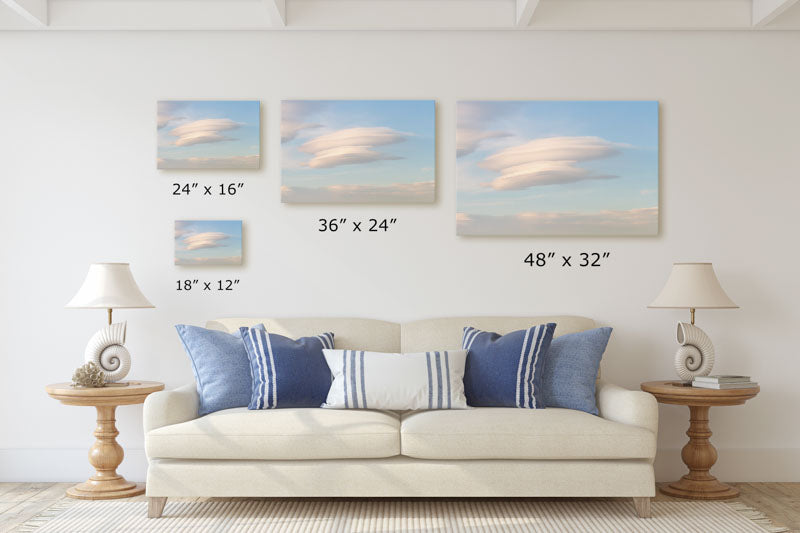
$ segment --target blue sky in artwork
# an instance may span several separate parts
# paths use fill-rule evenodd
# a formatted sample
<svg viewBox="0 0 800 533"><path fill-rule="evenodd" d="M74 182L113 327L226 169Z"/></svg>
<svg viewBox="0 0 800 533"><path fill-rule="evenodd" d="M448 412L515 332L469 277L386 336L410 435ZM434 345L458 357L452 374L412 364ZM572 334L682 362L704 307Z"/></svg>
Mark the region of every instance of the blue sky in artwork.
<svg viewBox="0 0 800 533"><path fill-rule="evenodd" d="M175 264L182 265L241 264L242 252L242 222L238 220L186 220L182 221L175 221Z"/></svg>
<svg viewBox="0 0 800 533"><path fill-rule="evenodd" d="M620 211L658 207L658 101L509 101L505 102L460 102L458 130L458 212L466 214L504 216L526 213L595 213L608 210Z"/></svg>
<svg viewBox="0 0 800 533"><path fill-rule="evenodd" d="M258 168L260 152L260 101L159 101L158 106L158 148L159 168Z"/></svg>
<svg viewBox="0 0 800 533"><path fill-rule="evenodd" d="M414 184L428 183L432 200L435 171L435 101L365 100L344 100L332 101L297 100L282 102L281 132L282 138L282 184L285 189L308 190L335 202L345 188L350 195L378 195L415 194L421 190L412 188Z"/></svg>

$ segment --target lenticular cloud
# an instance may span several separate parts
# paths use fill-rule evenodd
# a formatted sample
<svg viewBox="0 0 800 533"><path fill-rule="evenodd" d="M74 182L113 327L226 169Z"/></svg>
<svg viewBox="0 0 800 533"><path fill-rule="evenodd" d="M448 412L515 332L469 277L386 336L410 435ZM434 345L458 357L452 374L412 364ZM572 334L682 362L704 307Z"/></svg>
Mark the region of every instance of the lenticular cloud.
<svg viewBox="0 0 800 533"><path fill-rule="evenodd" d="M220 247L224 245L219 242L230 237L228 234L220 232L205 232L203 233L198 233L187 236L183 239L186 250L191 250Z"/></svg>
<svg viewBox="0 0 800 533"><path fill-rule="evenodd" d="M607 179L617 177L613 175L596 173L576 165L580 162L614 156L619 153L619 149L622 145L597 137L551 137L538 139L500 150L479 163L480 167L500 173L500 176L485 185L496 190L520 190L535 186L570 183L584 180Z"/></svg>
<svg viewBox="0 0 800 533"><path fill-rule="evenodd" d="M336 131L313 138L299 147L300 151L314 155L307 165L312 168L329 168L344 165L361 164L381 160L401 159L399 157L374 150L375 147L403 142L409 135L387 127L356 127Z"/></svg>
<svg viewBox="0 0 800 533"><path fill-rule="evenodd" d="M222 134L221 132L239 128L242 124L226 118L219 119L202 119L184 124L175 128L170 131L170 135L178 137L174 144L177 146L186 146L204 143L211 143L225 141L233 139Z"/></svg>

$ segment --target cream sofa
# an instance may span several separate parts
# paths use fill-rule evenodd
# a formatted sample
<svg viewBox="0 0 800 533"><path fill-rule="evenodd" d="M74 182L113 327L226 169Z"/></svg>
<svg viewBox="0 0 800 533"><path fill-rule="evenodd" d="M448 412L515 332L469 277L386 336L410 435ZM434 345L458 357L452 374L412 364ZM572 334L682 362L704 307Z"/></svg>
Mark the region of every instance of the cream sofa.
<svg viewBox="0 0 800 533"><path fill-rule="evenodd" d="M245 408L228 409L197 418L198 398L194 383L175 390L153 393L144 405L145 446L149 462L147 488L150 517L160 517L168 497L633 497L638 516L649 516L650 497L655 496L653 461L656 451L657 405L653 396L600 381L596 390L600 416L564 409L479 408L447 411L392 412L368 410L288 409L250 411ZM401 324L367 319L329 318L229 318L208 322L209 328L232 332L241 326L264 323L269 331L294 338L332 330L337 348L393 352L410 352L459 348L464 325L504 333L546 322L557 322L556 336L593 328L592 319L556 315L552 317L473 317L432 319Z"/></svg>

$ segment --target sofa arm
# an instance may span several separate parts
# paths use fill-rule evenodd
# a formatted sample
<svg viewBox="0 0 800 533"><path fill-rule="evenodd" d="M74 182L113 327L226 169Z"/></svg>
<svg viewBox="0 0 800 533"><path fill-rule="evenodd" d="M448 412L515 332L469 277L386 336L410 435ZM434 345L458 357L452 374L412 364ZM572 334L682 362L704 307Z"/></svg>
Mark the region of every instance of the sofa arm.
<svg viewBox="0 0 800 533"><path fill-rule="evenodd" d="M148 396L144 403L144 430L145 434L152 430L165 426L176 424L192 420L198 417L199 399L195 384L191 383L177 389L157 392Z"/></svg>
<svg viewBox="0 0 800 533"><path fill-rule="evenodd" d="M616 385L601 381L597 384L596 395L599 413L602 418L621 423L645 428L657 435L658 429L658 406L655 397L646 392L628 390Z"/></svg>

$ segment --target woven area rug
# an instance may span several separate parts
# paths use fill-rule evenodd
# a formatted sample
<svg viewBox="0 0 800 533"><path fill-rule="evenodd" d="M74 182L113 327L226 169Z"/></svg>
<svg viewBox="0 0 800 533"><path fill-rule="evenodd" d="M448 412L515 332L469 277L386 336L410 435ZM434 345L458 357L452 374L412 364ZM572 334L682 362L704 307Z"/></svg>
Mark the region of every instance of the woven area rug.
<svg viewBox="0 0 800 533"><path fill-rule="evenodd" d="M572 533L584 532L677 533L758 533L788 531L782 528L772 527L763 514L741 505L718 502L656 502L652 504L653 517L647 520L636 517L631 500L565 500L561 501L513 500L241 500L192 502L168 501L162 519L147 519L147 504L142 501L64 501L50 508L21 526L15 531L44 533L113 532L394 532L450 531L461 532L549 532Z"/></svg>

